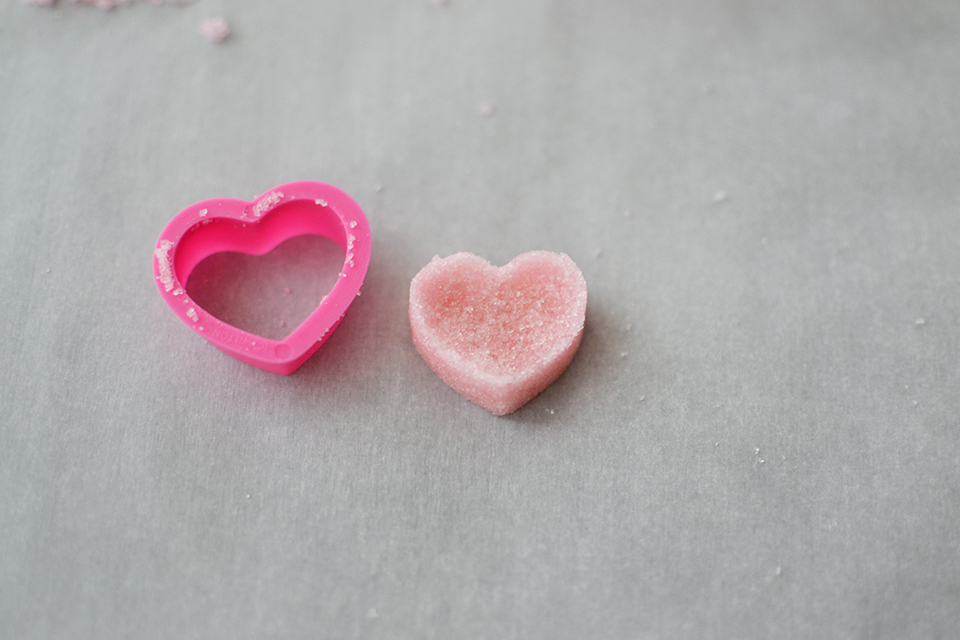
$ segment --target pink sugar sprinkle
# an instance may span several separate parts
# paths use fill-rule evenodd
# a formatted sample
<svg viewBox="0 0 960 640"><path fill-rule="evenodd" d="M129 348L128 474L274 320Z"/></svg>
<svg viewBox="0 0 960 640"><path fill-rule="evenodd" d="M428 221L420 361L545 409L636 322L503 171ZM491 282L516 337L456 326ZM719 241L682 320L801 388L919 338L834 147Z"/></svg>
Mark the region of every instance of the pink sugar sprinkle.
<svg viewBox="0 0 960 640"><path fill-rule="evenodd" d="M201 32L207 40L213 43L220 43L229 35L230 31L229 27L225 20L221 17L212 17L204 20L201 25Z"/></svg>
<svg viewBox="0 0 960 640"><path fill-rule="evenodd" d="M131 0L69 0L69 4L94 6L102 10L108 10L118 6L129 4ZM151 0L151 4L187 4L192 0ZM37 6L52 6L55 0L24 0L24 2Z"/></svg>
<svg viewBox="0 0 960 640"><path fill-rule="evenodd" d="M92 5L102 10L108 10L116 6L128 4L129 0L69 0L73 4L83 4Z"/></svg>

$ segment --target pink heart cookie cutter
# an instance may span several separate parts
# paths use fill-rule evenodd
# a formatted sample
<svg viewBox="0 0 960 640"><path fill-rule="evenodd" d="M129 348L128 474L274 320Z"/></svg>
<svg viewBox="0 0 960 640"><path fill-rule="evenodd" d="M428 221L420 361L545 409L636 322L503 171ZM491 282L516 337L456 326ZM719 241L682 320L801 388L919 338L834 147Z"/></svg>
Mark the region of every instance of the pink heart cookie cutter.
<svg viewBox="0 0 960 640"><path fill-rule="evenodd" d="M281 185L266 192L251 202L228 198L210 199L191 205L176 215L162 231L154 251L153 268L160 293L173 311L186 325L223 352L241 361L271 372L287 375L299 368L332 334L359 293L369 265L371 250L371 236L368 221L358 204L344 192L330 185L312 181L299 181ZM194 268L204 259L216 253L233 251L262 256L284 241L300 235L318 235L335 241L345 252L344 264L334 287L309 316L283 340L274 340L244 331L217 318L198 305L187 293L185 285Z"/></svg>

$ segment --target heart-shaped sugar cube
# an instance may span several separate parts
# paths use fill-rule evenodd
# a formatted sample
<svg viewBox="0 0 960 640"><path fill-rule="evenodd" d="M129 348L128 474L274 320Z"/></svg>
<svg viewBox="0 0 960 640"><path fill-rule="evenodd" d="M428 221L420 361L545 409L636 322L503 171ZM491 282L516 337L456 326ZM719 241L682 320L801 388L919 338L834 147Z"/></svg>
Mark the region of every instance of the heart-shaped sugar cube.
<svg viewBox="0 0 960 640"><path fill-rule="evenodd" d="M519 256L503 267L495 267L485 260L470 253L459 253L443 259L435 257L411 282L409 313L414 344L426 363L446 384L471 401L497 415L505 415L518 409L556 380L570 364L580 344L584 326L587 295L586 284L579 269L567 255L542 251L533 251Z"/></svg>

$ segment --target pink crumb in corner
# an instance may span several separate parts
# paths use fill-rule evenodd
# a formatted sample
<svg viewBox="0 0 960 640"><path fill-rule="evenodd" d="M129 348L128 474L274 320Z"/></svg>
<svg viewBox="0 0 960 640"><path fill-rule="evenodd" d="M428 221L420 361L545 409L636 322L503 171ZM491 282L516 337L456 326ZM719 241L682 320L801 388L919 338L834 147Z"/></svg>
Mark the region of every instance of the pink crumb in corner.
<svg viewBox="0 0 960 640"><path fill-rule="evenodd" d="M87 5L96 7L102 10L108 10L118 6L129 4L131 0L69 0L69 4L80 5ZM187 4L193 0L150 0L152 4ZM54 0L22 0L26 3L38 6L50 6L54 5Z"/></svg>
<svg viewBox="0 0 960 640"><path fill-rule="evenodd" d="M578 350L583 333L587 298L586 282L576 265L567 255L542 251L533 251L519 256L503 267L495 267L481 257L462 252L443 259L435 257L411 282L409 312L413 342L425 362L449 386L472 402L497 415L505 415L517 410L555 381L567 368Z"/></svg>
<svg viewBox="0 0 960 640"><path fill-rule="evenodd" d="M212 17L204 20L201 25L201 33L207 40L213 43L220 43L229 35L230 31L228 24L222 17Z"/></svg>
<svg viewBox="0 0 960 640"><path fill-rule="evenodd" d="M92 5L102 10L108 10L116 6L127 4L130 0L70 0L71 4L83 4ZM35 0L33 4L38 4ZM51 5L52 3L46 3Z"/></svg>

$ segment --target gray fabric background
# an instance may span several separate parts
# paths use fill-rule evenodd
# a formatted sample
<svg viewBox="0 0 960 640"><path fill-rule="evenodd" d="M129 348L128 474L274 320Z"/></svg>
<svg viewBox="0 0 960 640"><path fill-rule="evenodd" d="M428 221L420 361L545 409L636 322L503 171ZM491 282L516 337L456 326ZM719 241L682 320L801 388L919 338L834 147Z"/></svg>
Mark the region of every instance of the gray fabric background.
<svg viewBox="0 0 960 640"><path fill-rule="evenodd" d="M960 638L960 4L955 0L499 0L217 1L160 7L142 0L110 13L60 2L59 13L7 0L0 6L0 618L2 638ZM245 198L297 178L331 182L354 196L371 221L374 257L363 293L329 342L290 378L266 373L225 356L185 328L158 296L151 271L151 250L167 220L194 201L217 196ZM423 363L410 341L406 309L409 280L434 256L469 250L500 264L532 248L566 252L580 265L589 287L588 325L579 355L562 378L515 415L498 419L447 389ZM218 47L197 34L201 20L225 15L235 33Z"/></svg>

